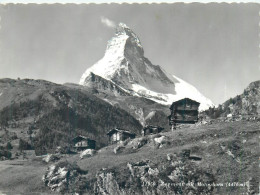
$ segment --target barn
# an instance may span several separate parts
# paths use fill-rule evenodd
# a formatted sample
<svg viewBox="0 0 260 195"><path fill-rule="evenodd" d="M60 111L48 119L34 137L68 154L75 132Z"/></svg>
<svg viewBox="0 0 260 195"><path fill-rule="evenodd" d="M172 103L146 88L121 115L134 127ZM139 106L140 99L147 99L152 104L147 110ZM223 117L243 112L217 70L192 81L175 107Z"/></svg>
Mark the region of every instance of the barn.
<svg viewBox="0 0 260 195"><path fill-rule="evenodd" d="M170 108L171 112L170 116L168 116L169 121L169 125L173 126L172 127L172 129L175 129L176 127L176 123L186 123L193 124L197 122L198 120L198 110L200 103L191 99L187 98L186 98L173 102Z"/></svg>
<svg viewBox="0 0 260 195"><path fill-rule="evenodd" d="M156 126L148 125L146 126L142 129L142 135L145 136L146 135L159 133L163 130L165 129L159 126Z"/></svg>
<svg viewBox="0 0 260 195"><path fill-rule="evenodd" d="M72 139L73 147L76 151L81 151L87 149L95 149L96 147L96 141L84 136L79 135Z"/></svg>
<svg viewBox="0 0 260 195"><path fill-rule="evenodd" d="M107 133L109 142L109 144L113 144L119 142L119 141L123 141L129 138L132 139L134 139L136 135L135 134L130 132L130 131L125 130L123 129L116 128L112 129Z"/></svg>

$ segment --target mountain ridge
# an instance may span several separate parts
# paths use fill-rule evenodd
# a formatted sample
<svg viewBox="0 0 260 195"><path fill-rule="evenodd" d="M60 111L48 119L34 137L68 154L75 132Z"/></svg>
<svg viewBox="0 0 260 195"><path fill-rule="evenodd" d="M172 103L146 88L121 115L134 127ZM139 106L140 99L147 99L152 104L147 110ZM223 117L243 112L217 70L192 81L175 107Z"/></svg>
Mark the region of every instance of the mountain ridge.
<svg viewBox="0 0 260 195"><path fill-rule="evenodd" d="M239 117L241 120L241 117L248 116L259 116L260 114L260 80L252 82L244 89L243 93L227 100L222 104L218 105L218 107L214 107L210 108L207 110L205 110L206 114L212 118L225 117L229 116L230 117Z"/></svg>
<svg viewBox="0 0 260 195"><path fill-rule="evenodd" d="M200 93L196 88L179 78L173 75L171 75L164 70L158 65L153 65L144 55L144 50L138 37L131 29L121 22L117 28L115 35L108 42L104 57L84 72L80 80L79 84L86 86L92 85L90 77L93 77L93 74L103 78L104 79L112 82L132 95L145 97L164 105L169 105L174 101L187 97L195 100L201 103L200 110L204 110L213 105L211 101ZM177 92L176 85L181 85Z"/></svg>
<svg viewBox="0 0 260 195"><path fill-rule="evenodd" d="M62 85L42 80L24 79L19 80L9 79L0 79L0 129L6 129L7 135L11 132L17 135L16 137L24 139L30 143L35 149L37 154L44 154L53 150L58 146L65 146L69 145L73 137L79 134L95 138L98 148L107 144L107 131L113 128L118 127L129 129L139 135L142 127L139 121L126 111L118 107L116 107L94 95L92 91L88 89L84 89L76 88L76 86ZM0 145L5 140L0 140ZM28 134L29 129L32 132Z"/></svg>

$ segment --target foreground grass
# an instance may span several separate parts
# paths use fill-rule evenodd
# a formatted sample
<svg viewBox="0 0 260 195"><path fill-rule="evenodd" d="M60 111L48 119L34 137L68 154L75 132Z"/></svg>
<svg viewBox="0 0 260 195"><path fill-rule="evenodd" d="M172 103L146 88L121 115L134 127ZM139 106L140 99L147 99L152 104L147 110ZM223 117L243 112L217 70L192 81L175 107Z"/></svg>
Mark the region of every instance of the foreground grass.
<svg viewBox="0 0 260 195"><path fill-rule="evenodd" d="M168 143L161 148L157 148L153 143L148 143L142 147L134 151L124 151L118 154L114 154L113 149L117 146L114 145L103 148L93 157L81 160L78 155L64 157L70 162L75 162L84 170L88 171L87 178L91 182L98 171L103 168L123 170L126 166L128 162L138 162L144 160L149 160L156 164L162 162L168 154L180 153L183 149L189 149L192 155L202 158L201 161L196 161L197 165L204 170L208 170L213 173L217 183L225 185L215 188L214 194L232 194L237 195L242 194L248 191L247 186L228 186L235 182L242 184L250 180L255 185L251 188L256 188L259 183L259 167L258 167L260 152L259 148L260 122L256 122L238 121L240 122L220 123L214 123L210 125L192 126L187 127L171 132L160 133L168 138ZM26 161L19 161L17 160L0 162L0 191L9 191L11 195L13 193L23 193L27 194L35 192L50 193L49 189L44 186L41 178L45 171L48 165L45 164L35 159Z"/></svg>

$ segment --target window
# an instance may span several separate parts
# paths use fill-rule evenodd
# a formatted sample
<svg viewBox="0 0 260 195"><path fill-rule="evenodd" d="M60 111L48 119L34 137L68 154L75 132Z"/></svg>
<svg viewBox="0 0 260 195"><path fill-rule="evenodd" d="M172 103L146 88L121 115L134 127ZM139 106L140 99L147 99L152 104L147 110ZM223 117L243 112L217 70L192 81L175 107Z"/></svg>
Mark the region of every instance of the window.
<svg viewBox="0 0 260 195"><path fill-rule="evenodd" d="M115 141L117 140L117 133L114 133L112 137L112 140Z"/></svg>
<svg viewBox="0 0 260 195"><path fill-rule="evenodd" d="M187 103L186 106L187 108L191 108L192 107L190 103Z"/></svg>

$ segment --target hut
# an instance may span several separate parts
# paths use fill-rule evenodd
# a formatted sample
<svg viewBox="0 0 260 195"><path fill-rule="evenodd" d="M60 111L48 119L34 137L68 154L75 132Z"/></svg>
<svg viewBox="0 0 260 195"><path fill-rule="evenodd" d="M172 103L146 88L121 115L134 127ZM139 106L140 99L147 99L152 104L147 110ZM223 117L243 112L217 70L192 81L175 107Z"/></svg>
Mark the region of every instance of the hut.
<svg viewBox="0 0 260 195"><path fill-rule="evenodd" d="M87 149L95 149L96 147L96 141L84 136L79 135L79 136L76 137L72 139L73 147L76 151L81 151Z"/></svg>
<svg viewBox="0 0 260 195"><path fill-rule="evenodd" d="M170 116L168 116L169 121L169 125L171 125L172 129L176 129L176 123L186 123L193 124L198 121L198 110L200 103L188 98L184 98L175 102L173 102L170 108L171 112Z"/></svg>
<svg viewBox="0 0 260 195"><path fill-rule="evenodd" d="M156 126L148 125L146 126L142 129L142 135L145 136L146 135L159 133L163 130L165 129L159 126Z"/></svg>
<svg viewBox="0 0 260 195"><path fill-rule="evenodd" d="M129 138L132 139L134 139L136 135L133 133L132 133L129 131L117 128L113 128L115 129L112 129L107 133L109 142L109 144L113 144L119 142L119 141L123 141Z"/></svg>

